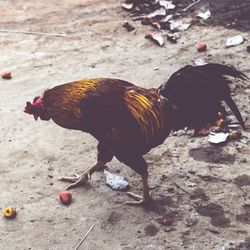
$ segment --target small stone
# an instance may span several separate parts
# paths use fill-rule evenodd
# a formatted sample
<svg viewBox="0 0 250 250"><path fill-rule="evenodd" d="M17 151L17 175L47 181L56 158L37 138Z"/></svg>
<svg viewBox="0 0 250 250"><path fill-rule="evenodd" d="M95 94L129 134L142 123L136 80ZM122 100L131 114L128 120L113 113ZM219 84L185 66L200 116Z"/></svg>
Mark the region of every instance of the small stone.
<svg viewBox="0 0 250 250"><path fill-rule="evenodd" d="M187 227L191 227L197 224L198 223L198 219L196 218L188 218L186 224Z"/></svg>

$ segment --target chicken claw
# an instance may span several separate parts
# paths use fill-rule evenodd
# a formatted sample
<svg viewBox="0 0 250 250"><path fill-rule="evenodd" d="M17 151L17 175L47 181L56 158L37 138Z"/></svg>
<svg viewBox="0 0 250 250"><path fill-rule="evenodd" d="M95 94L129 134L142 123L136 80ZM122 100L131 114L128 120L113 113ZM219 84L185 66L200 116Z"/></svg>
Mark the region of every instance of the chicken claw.
<svg viewBox="0 0 250 250"><path fill-rule="evenodd" d="M63 181L69 182L73 182L73 183L67 186L66 190L67 190L75 188L82 186L85 186L88 180L89 178L90 180L89 173L87 172L84 173L80 175L76 174L73 175L76 177L62 177L58 178L58 180Z"/></svg>
<svg viewBox="0 0 250 250"><path fill-rule="evenodd" d="M146 197L141 196L133 193L131 192L127 192L127 195L131 197L137 201L128 201L123 204L128 205L144 205L152 203L154 201L152 197L149 195Z"/></svg>
<svg viewBox="0 0 250 250"><path fill-rule="evenodd" d="M142 177L143 191L143 196L140 196L130 192L127 192L127 195L131 197L137 201L128 201L123 204L128 205L145 205L150 204L154 201L152 197L150 196L149 191L148 181L148 177L149 176L145 175L140 176Z"/></svg>
<svg viewBox="0 0 250 250"><path fill-rule="evenodd" d="M101 171L105 169L105 166L106 162L100 161L98 161L95 165L91 167L82 174L80 175L75 173L74 176L75 177L61 177L57 179L61 181L71 182L73 183L68 186L67 186L66 190L72 189L75 188L82 186L85 186L89 179L91 179L91 175L96 171Z"/></svg>

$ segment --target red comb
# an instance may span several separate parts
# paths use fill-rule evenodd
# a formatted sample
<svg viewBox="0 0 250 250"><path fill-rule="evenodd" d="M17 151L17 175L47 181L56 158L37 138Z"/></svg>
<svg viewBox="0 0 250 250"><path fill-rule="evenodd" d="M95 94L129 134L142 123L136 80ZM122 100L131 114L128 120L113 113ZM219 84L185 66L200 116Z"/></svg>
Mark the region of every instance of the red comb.
<svg viewBox="0 0 250 250"><path fill-rule="evenodd" d="M42 98L38 96L39 97L35 97L33 102L31 105L31 102L26 102L26 106L23 111L26 113L31 114L33 114L33 107L43 104Z"/></svg>
<svg viewBox="0 0 250 250"><path fill-rule="evenodd" d="M31 114L32 114L32 104L30 102L26 102L26 106L23 111L26 113Z"/></svg>

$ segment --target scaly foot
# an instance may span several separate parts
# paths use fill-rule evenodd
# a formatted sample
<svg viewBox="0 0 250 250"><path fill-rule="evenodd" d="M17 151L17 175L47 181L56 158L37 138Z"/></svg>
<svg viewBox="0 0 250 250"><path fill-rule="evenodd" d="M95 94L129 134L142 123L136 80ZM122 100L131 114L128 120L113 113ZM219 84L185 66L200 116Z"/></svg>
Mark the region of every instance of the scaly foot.
<svg viewBox="0 0 250 250"><path fill-rule="evenodd" d="M131 197L137 201L128 201L123 204L128 205L135 205L133 206L139 205L143 205L141 206L146 205L152 203L154 201L152 197L150 196L145 197L129 192L127 192L127 195Z"/></svg>
<svg viewBox="0 0 250 250"><path fill-rule="evenodd" d="M73 184L69 185L66 189L68 190L74 188L82 186L85 186L87 182L91 177L92 174L96 171L101 171L105 169L105 166L106 162L98 161L95 165L86 170L83 174L79 175L78 174L74 174L74 177L61 177L57 179L61 181L73 182Z"/></svg>
<svg viewBox="0 0 250 250"><path fill-rule="evenodd" d="M74 177L62 177L58 178L58 180L63 181L69 182L73 182L73 183L67 186L66 190L72 189L75 188L82 186L85 186L87 182L90 177L90 176L88 172L84 172L84 173L80 175L76 174L74 174Z"/></svg>

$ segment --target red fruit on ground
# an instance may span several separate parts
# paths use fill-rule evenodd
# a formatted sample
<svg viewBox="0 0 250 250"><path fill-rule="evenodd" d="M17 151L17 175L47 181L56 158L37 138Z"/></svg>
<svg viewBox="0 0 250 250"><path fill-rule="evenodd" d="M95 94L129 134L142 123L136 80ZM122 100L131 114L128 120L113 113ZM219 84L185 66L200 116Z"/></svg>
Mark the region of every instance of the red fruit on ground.
<svg viewBox="0 0 250 250"><path fill-rule="evenodd" d="M71 203L72 197L71 193L67 192L69 191L63 191L65 192L61 192L59 197L62 204L67 205Z"/></svg>
<svg viewBox="0 0 250 250"><path fill-rule="evenodd" d="M12 77L11 72L5 72L2 74L2 78L5 79L11 79Z"/></svg>
<svg viewBox="0 0 250 250"><path fill-rule="evenodd" d="M200 43L197 48L198 52L202 52L207 50L207 45L204 43Z"/></svg>

